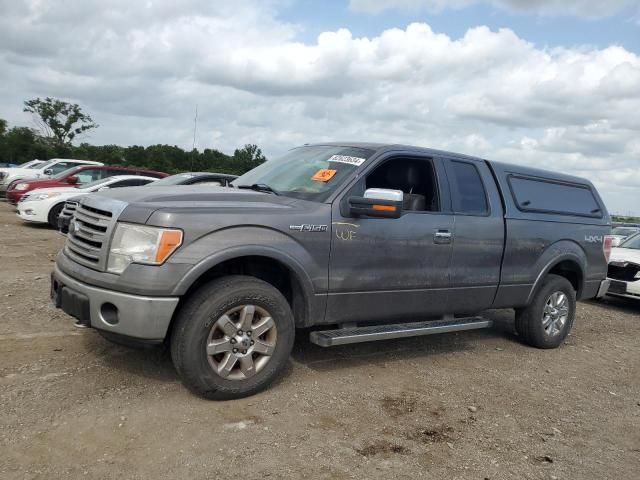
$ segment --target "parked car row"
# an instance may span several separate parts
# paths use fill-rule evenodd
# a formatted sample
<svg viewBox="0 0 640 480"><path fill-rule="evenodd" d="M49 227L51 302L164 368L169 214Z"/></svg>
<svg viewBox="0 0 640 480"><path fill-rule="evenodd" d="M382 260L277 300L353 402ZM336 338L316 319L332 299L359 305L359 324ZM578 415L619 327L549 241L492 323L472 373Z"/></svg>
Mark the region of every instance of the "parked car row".
<svg viewBox="0 0 640 480"><path fill-rule="evenodd" d="M103 165L102 163L90 161L74 159L63 159L57 158L38 164L29 165L25 167L0 169L0 196L5 196L8 189L11 184L18 181L30 180L42 178L48 178L61 173L74 167L82 165Z"/></svg>
<svg viewBox="0 0 640 480"><path fill-rule="evenodd" d="M166 173L134 168L97 165L83 165L70 168L48 178L42 179L13 181L9 186L6 192L6 196L9 203L16 205L25 194L33 190L45 188L58 187L76 188L86 184L117 175L142 175L156 179L168 176Z"/></svg>
<svg viewBox="0 0 640 480"><path fill-rule="evenodd" d="M202 184L227 187L235 179L235 175L207 172L189 172L170 176L166 173L135 168L111 166L106 166L99 163L73 159L54 159L47 162L36 160L12 168L0 169L1 181L5 187L4 192L8 202L16 206L18 216L25 221L33 223L45 223L66 233L73 211L71 207L77 203L77 198L91 193L112 189L147 185L170 186ZM72 197L67 210L65 205ZM64 209L66 214L60 217Z"/></svg>

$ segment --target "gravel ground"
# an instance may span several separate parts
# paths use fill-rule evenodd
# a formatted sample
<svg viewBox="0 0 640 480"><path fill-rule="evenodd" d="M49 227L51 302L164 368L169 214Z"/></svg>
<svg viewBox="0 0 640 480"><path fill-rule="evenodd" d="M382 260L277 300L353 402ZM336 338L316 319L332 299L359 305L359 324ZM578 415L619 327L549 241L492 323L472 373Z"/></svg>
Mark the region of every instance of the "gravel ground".
<svg viewBox="0 0 640 480"><path fill-rule="evenodd" d="M307 332L300 332L286 376L269 390L251 398L225 402L209 402L196 397L181 386L168 355L160 350L137 351L113 345L91 330L75 330L72 319L49 304L49 271L63 240L55 231L21 223L7 203L0 203L0 477L4 479L59 478L248 478L294 478L573 479L640 479L640 303L613 300L579 303L574 331L562 348L543 352L521 345L513 333L513 312L505 311L486 312L498 325L491 330L322 349L309 343Z"/></svg>

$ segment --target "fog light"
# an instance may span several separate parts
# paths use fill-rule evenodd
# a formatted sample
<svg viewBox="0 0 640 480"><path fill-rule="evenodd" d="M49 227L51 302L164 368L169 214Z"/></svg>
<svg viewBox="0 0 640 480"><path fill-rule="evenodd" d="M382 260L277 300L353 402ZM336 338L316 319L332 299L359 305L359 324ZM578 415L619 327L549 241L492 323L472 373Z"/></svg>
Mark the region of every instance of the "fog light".
<svg viewBox="0 0 640 480"><path fill-rule="evenodd" d="M111 303L103 303L100 309L100 315L103 321L110 325L116 325L119 323L118 312L118 308Z"/></svg>

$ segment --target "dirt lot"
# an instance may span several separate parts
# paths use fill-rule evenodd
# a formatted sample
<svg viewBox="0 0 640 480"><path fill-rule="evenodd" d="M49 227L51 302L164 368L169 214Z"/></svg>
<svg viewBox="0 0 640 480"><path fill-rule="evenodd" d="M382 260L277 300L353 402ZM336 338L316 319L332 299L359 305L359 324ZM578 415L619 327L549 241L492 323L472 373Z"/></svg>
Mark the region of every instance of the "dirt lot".
<svg viewBox="0 0 640 480"><path fill-rule="evenodd" d="M309 343L306 334L299 335L288 373L277 385L255 397L231 402L205 402L182 388L167 354L158 350L138 351L112 345L92 331L74 329L71 318L50 306L48 276L63 239L53 230L21 224L7 203L0 203L0 473L2 479L59 478L270 478L597 479L640 479L640 304L612 300L579 304L575 329L562 348L547 352L520 345L513 333L513 314L507 310L487 313L499 325L494 330L322 349Z"/></svg>

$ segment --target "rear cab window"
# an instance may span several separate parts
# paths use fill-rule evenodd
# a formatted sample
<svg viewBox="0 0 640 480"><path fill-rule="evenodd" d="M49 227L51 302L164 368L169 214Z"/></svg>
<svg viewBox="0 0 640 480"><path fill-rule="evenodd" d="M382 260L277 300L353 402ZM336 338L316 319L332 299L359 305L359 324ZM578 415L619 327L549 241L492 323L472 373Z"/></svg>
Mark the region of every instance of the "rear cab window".
<svg viewBox="0 0 640 480"><path fill-rule="evenodd" d="M512 174L508 176L511 192L517 207L520 211L601 218L603 214L602 210L591 189L588 185L572 183L549 179Z"/></svg>
<svg viewBox="0 0 640 480"><path fill-rule="evenodd" d="M455 160L449 160L447 163L447 172L451 194L451 199L453 212L457 214L485 216L489 214L489 205L486 190L476 165L470 162Z"/></svg>

